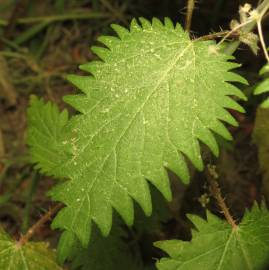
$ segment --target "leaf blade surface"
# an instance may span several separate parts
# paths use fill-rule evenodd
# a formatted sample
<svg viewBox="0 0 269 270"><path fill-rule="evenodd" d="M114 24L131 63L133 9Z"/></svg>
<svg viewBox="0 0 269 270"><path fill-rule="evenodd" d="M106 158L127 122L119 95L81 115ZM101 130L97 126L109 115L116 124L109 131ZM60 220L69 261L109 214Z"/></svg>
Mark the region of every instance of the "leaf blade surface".
<svg viewBox="0 0 269 270"><path fill-rule="evenodd" d="M235 270L239 269L258 270L262 270L268 262L269 242L269 214L267 209L263 205L260 209L256 204L250 212L247 211L241 223L234 229L226 222L218 218L209 212L206 221L194 215L191 219L198 231L193 231L193 237L191 242L186 242L177 240L173 240L157 242L155 245L165 251L171 257L161 259L157 264L158 270L194 270L198 269L219 270Z"/></svg>
<svg viewBox="0 0 269 270"><path fill-rule="evenodd" d="M116 210L130 226L133 222L133 199L139 204L147 215L151 215L152 207L148 181L160 190L167 200L172 198L166 169L171 170L178 174L184 182L188 182L189 175L184 155L190 159L197 169L203 169L203 164L198 141L204 142L217 156L218 148L213 133L217 133L227 139L232 138L222 121L234 125L238 124L226 109L244 110L229 96L234 95L244 99L243 93L226 81L246 82L243 78L229 71L239 65L229 61L231 57L217 52L213 42L192 41L178 23L175 27L169 19L162 23L156 18L151 22L140 18L141 26L134 19L131 24L130 31L118 25L112 25L119 37L103 37L99 39L108 48L96 47L92 49L103 61L94 61L81 67L85 71L90 72L93 76L69 76L70 81L81 90L83 94L68 96L64 99L81 113L70 119L63 129L56 152L61 154L52 170L51 174L69 179L55 188L50 193L53 199L65 203L66 207L58 214L53 223L54 228L62 228L74 233L86 247L90 239L89 229L93 220L98 225L104 235L108 235L112 222L112 209Z"/></svg>

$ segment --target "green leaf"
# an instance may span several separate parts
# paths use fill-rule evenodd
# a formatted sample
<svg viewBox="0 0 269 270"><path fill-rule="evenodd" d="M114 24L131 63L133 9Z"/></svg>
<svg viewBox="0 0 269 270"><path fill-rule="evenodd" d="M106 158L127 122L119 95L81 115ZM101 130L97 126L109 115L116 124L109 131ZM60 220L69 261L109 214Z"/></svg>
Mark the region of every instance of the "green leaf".
<svg viewBox="0 0 269 270"><path fill-rule="evenodd" d="M126 232L119 226L113 226L113 229L108 237L103 237L95 226L93 229L93 232L89 246L87 249L80 248L73 256L73 265L72 269L89 270L116 270L114 269L121 270L143 270L144 268L141 257L139 253L135 248L135 246L128 246L128 236Z"/></svg>
<svg viewBox="0 0 269 270"><path fill-rule="evenodd" d="M268 77L264 77L262 81L257 84L254 90L254 95L257 95L269 92L269 79ZM269 67L269 66L267 63L266 65L262 67L259 73L260 75L264 75L268 73ZM266 99L266 100L262 102L260 106L263 108L269 108L269 98Z"/></svg>
<svg viewBox="0 0 269 270"><path fill-rule="evenodd" d="M237 270L241 269L256 270L262 270L268 264L269 254L269 214L263 205L260 209L256 204L250 212L246 212L242 221L236 228L232 228L227 222L222 220L210 213L207 214L207 221L192 215L191 220L198 231L193 231L193 236L191 242L173 240L157 242L155 245L163 250L168 254L170 258L163 258L157 264L158 270L198 270L202 269L213 270Z"/></svg>
<svg viewBox="0 0 269 270"><path fill-rule="evenodd" d="M141 26L134 19L131 24L130 31L118 25L112 25L119 37L102 36L98 39L108 48L95 46L92 50L102 59L82 66L81 69L89 72L93 76L69 76L69 80L84 93L65 97L65 101L81 112L70 119L62 132L61 141L53 150L54 155L59 154L58 158L52 158L44 152L43 158L54 164L46 168L51 174L70 179L53 189L50 193L54 200L63 202L67 206L59 212L53 223L53 227L67 230L75 234L85 247L89 243L91 221L95 221L105 236L109 233L112 222L112 209L116 210L128 225L133 224L133 199L139 204L147 215L151 215L152 207L147 179L170 201L171 197L167 168L180 176L184 182L188 183L189 175L183 154L189 158L198 169L203 169L199 141L203 142L217 155L219 149L213 134L217 133L227 139L232 138L222 121L234 125L238 124L225 108L237 110L243 112L243 108L229 96L233 95L245 99L241 91L227 81L247 82L241 77L230 70L239 66L231 61L232 57L219 53L213 41L192 41L178 23L175 28L173 23L167 18L163 25L157 18L151 22L140 18ZM40 121L54 128L54 124L40 119ZM36 123L32 129L39 129L40 124ZM35 153L35 144L31 143L33 153ZM45 144L46 149L50 148L50 144ZM42 144L38 139L37 145Z"/></svg>
<svg viewBox="0 0 269 270"><path fill-rule="evenodd" d="M141 208L136 204L135 207L135 215L134 224L133 226L138 235L159 233L160 232L162 228L162 224L166 222L170 219L172 219L172 214L167 202L157 189L151 186L151 194L153 206L153 210L151 215L150 217L146 216L145 215Z"/></svg>
<svg viewBox="0 0 269 270"><path fill-rule="evenodd" d="M260 68L259 75L263 75L269 72L269 64L264 65L261 69Z"/></svg>
<svg viewBox="0 0 269 270"><path fill-rule="evenodd" d="M262 81L262 82L258 84L254 91L255 95L261 94L269 91L269 78L266 79Z"/></svg>
<svg viewBox="0 0 269 270"><path fill-rule="evenodd" d="M47 174L58 176L55 172L58 165L57 161L63 157L63 154L59 148L59 145L61 145L60 137L62 132L62 129L66 124L68 120L68 114L66 110L60 113L56 105L49 102L46 105L43 100L39 99L35 96L31 96L30 105L28 109L28 121L27 142L30 147L31 156L33 163L37 163L36 168Z"/></svg>
<svg viewBox="0 0 269 270"><path fill-rule="evenodd" d="M48 248L48 244L43 242L28 242L24 245L20 246L16 241L12 240L10 236L0 226L0 252L1 256L0 263L0 269L7 270L61 270L61 267L57 265L55 258L55 253Z"/></svg>
<svg viewBox="0 0 269 270"><path fill-rule="evenodd" d="M61 265L67 260L75 256L74 254L78 253L79 248L80 250L80 245L78 240L75 234L67 230L63 232L60 237L57 248L57 260Z"/></svg>

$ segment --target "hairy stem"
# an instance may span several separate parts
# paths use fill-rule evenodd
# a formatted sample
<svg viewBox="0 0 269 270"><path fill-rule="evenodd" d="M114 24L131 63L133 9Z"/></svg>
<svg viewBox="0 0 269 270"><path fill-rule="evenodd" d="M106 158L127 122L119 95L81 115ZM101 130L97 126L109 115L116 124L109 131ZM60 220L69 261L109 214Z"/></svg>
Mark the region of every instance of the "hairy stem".
<svg viewBox="0 0 269 270"><path fill-rule="evenodd" d="M185 30L189 32L191 27L192 18L193 12L195 5L195 0L188 0L187 9L187 11L185 23Z"/></svg>
<svg viewBox="0 0 269 270"><path fill-rule="evenodd" d="M212 194L216 200L221 211L221 212L225 217L227 221L232 227L234 229L238 228L237 227L237 225L228 208L223 197L222 196L220 188L217 181L218 177L218 175L216 171L215 166L209 165L207 167L207 179L210 185L210 187Z"/></svg>
<svg viewBox="0 0 269 270"><path fill-rule="evenodd" d="M208 34L208 35L201 36L192 40L196 41L200 41L211 40L225 36L229 32L227 29L226 31L222 31ZM239 35L239 33L237 32L235 32L230 35L233 37L238 37Z"/></svg>
<svg viewBox="0 0 269 270"><path fill-rule="evenodd" d="M59 203L52 208L47 211L30 229L25 233L27 234L22 235L17 243L17 246L21 246L28 242L33 236L45 223L51 219L51 217L55 215L63 206L61 203Z"/></svg>
<svg viewBox="0 0 269 270"><path fill-rule="evenodd" d="M240 29L241 29L245 26L246 26L251 23L252 23L252 20L248 20L250 21L247 21L243 23L240 24L227 33L221 40L218 44L219 47L232 33L233 33L239 30Z"/></svg>
<svg viewBox="0 0 269 270"><path fill-rule="evenodd" d="M241 42L237 40L232 42L231 42L221 51L224 53L229 54L233 54L239 46ZM256 10L259 14L263 14L263 15L268 11L269 7L269 0L265 0L259 4L256 9ZM245 32L243 33L248 33L252 31L257 25L256 21L254 20L242 27L242 30Z"/></svg>

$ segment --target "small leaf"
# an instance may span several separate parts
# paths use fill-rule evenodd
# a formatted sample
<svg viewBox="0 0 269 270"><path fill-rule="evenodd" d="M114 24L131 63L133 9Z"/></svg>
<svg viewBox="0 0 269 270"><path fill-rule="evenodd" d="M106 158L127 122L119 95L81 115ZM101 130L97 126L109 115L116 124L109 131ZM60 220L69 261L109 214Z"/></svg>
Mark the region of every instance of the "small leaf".
<svg viewBox="0 0 269 270"><path fill-rule="evenodd" d="M269 255L269 212L263 205L260 209L256 204L250 212L246 211L243 220L236 228L232 228L227 222L222 220L210 213L207 214L207 221L193 215L191 219L197 230L193 232L193 236L191 242L173 240L157 242L155 245L167 253L171 257L161 259L157 264L158 270L198 270L202 269L211 270L237 270L241 269L256 270L263 270L268 263Z"/></svg>
<svg viewBox="0 0 269 270"><path fill-rule="evenodd" d="M257 84L254 90L254 95L257 95L269 92L269 78L267 77L265 77L262 81ZM267 63L266 65L262 67L259 73L261 75L265 75L269 70L269 66ZM269 98L268 98L260 104L261 108L269 108Z"/></svg>
<svg viewBox="0 0 269 270"><path fill-rule="evenodd" d="M35 96L31 96L30 105L28 109L28 123L29 127L27 133L27 142L30 147L32 162L36 164L36 168L41 170L43 173L51 175L59 176L61 175L56 173L56 170L59 166L65 157L64 153L61 150L60 146L66 142L61 140L62 129L66 124L68 120L68 114L66 110L60 113L56 105L49 102L45 104L43 100L39 99Z"/></svg>
<svg viewBox="0 0 269 270"><path fill-rule="evenodd" d="M257 85L254 91L255 95L261 94L269 91L269 78L267 78L265 79Z"/></svg>
<svg viewBox="0 0 269 270"><path fill-rule="evenodd" d="M267 73L269 73L269 64L264 65L261 69L260 68L259 75L263 75Z"/></svg>
<svg viewBox="0 0 269 270"><path fill-rule="evenodd" d="M239 36L239 40L243 43L249 46L252 51L255 55L257 55L259 47L258 44L259 39L258 35L257 35L252 32L247 33L241 32Z"/></svg>
<svg viewBox="0 0 269 270"><path fill-rule="evenodd" d="M0 262L0 269L7 270L61 270L62 268L56 264L55 255L53 251L48 248L48 244L43 242L28 242L24 245L20 246L17 242L13 241L7 233L0 226L0 255L1 253Z"/></svg>

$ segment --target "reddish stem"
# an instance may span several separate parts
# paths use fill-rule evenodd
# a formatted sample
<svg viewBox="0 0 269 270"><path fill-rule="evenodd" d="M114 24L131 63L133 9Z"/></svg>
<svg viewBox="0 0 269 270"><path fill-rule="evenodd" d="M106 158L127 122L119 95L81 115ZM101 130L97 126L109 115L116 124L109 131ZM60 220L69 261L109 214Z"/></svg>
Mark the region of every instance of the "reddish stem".
<svg viewBox="0 0 269 270"><path fill-rule="evenodd" d="M51 219L51 217L55 215L63 206L63 205L59 203L52 208L47 211L30 229L25 233L27 234L22 235L17 243L17 246L21 246L27 243L33 236L47 221Z"/></svg>

